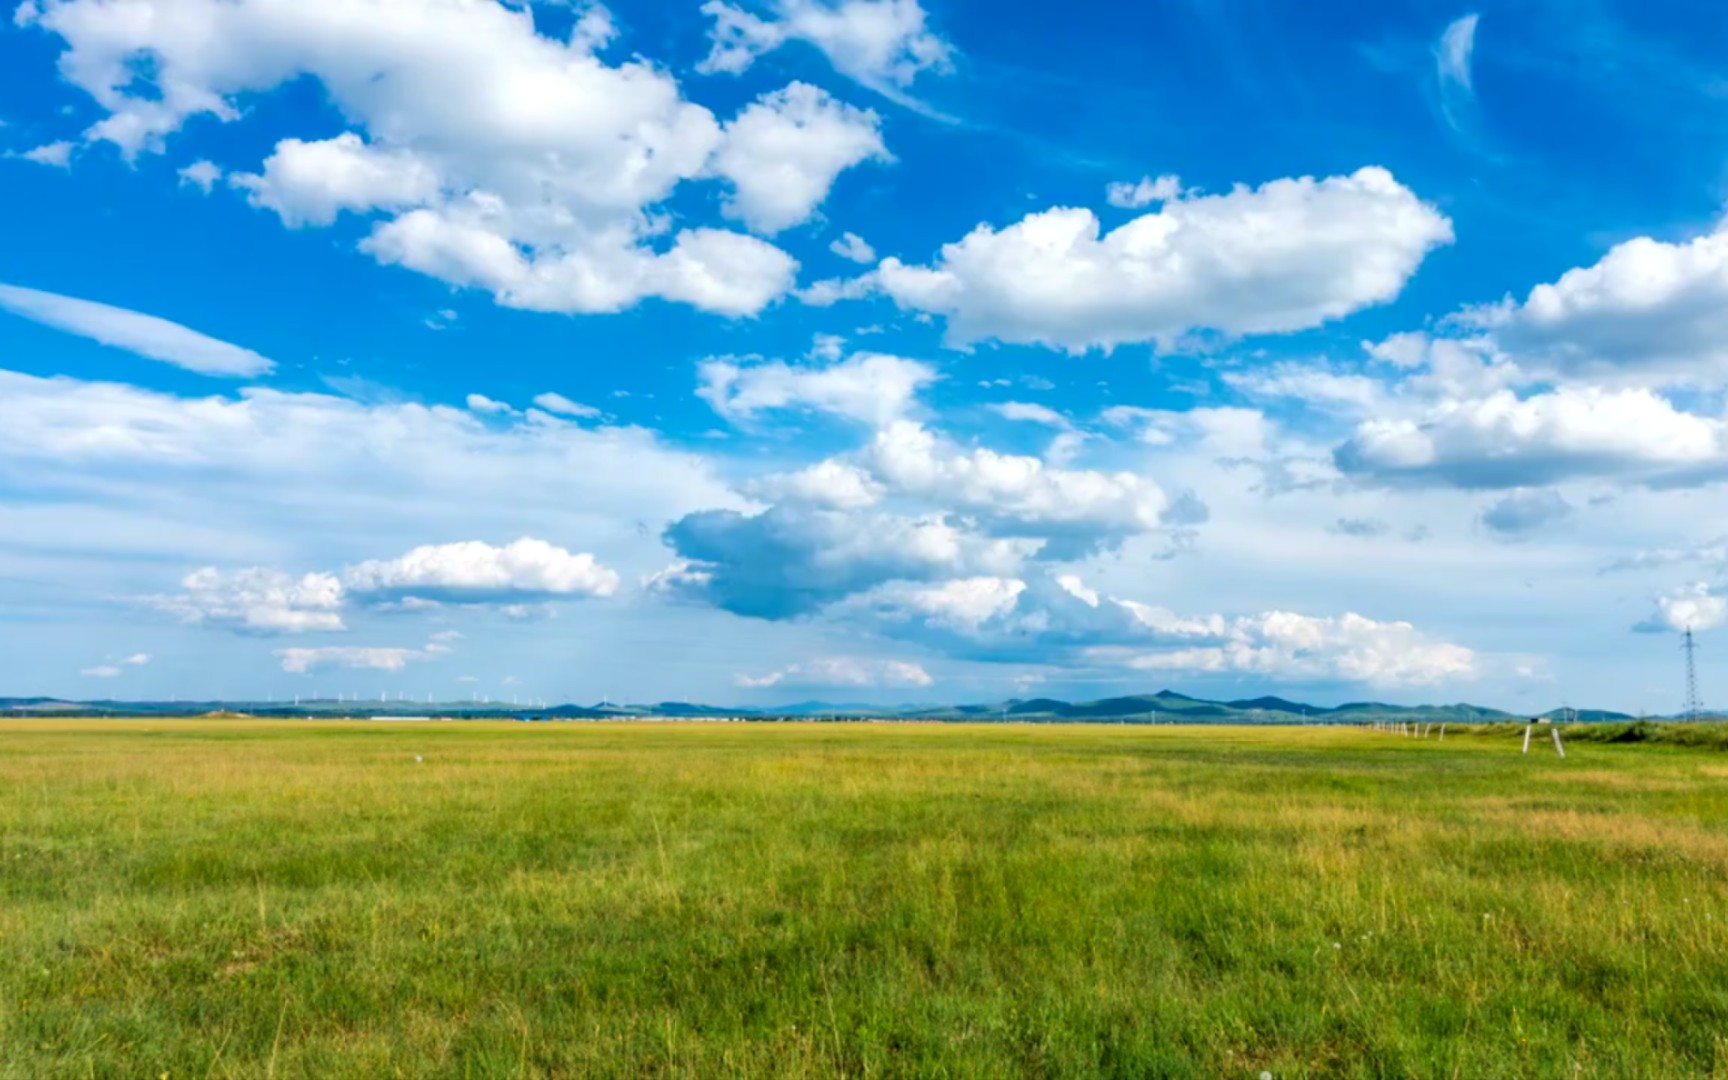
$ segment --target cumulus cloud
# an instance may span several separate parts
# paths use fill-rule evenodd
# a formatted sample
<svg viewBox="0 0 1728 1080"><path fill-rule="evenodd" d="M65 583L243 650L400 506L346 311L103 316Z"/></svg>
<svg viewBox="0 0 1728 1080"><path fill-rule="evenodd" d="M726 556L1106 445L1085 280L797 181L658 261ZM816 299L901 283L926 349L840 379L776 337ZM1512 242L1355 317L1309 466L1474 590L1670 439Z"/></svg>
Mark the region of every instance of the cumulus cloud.
<svg viewBox="0 0 1728 1080"><path fill-rule="evenodd" d="M920 688L932 685L935 681L920 664L905 661L840 658L824 658L795 664L762 676L740 676L735 680L740 687L751 689L800 686L823 688Z"/></svg>
<svg viewBox="0 0 1728 1080"><path fill-rule="evenodd" d="M861 237L851 232L846 232L830 244L830 251L844 259L861 264L869 264L876 260L876 250Z"/></svg>
<svg viewBox="0 0 1728 1080"><path fill-rule="evenodd" d="M764 18L725 0L708 0L700 10L714 20L711 53L697 66L700 72L737 74L747 70L758 57L796 40L818 48L839 73L898 100L921 72L946 72L951 66L953 47L926 26L927 17L918 0L769 0L770 17Z"/></svg>
<svg viewBox="0 0 1728 1080"><path fill-rule="evenodd" d="M968 578L1013 576L1027 561L1069 558L1117 546L1127 538L1163 530L1193 518L1153 482L1137 474L1057 467L1041 459L960 446L915 422L900 420L884 424L858 452L746 484L745 492L774 504L761 513L706 512L687 515L666 531L664 539L682 560L652 581L654 590L759 618L780 619L810 615L837 601L893 583L936 584Z"/></svg>
<svg viewBox="0 0 1728 1080"><path fill-rule="evenodd" d="M873 112L843 104L815 86L797 82L765 95L724 126L725 138L714 159L714 170L735 188L723 207L728 216L742 221L755 232L772 235L807 220L826 197L835 180L845 170L867 160L890 160L880 134L880 118Z"/></svg>
<svg viewBox="0 0 1728 1080"><path fill-rule="evenodd" d="M1434 641L1406 622L1379 622L1350 612L1338 617L1315 617L1286 612L1271 612L1234 619L1224 645L1117 656L1120 662L1133 670L1239 674L1293 681L1340 681L1387 688L1432 686L1473 678L1478 668L1474 651L1456 644Z"/></svg>
<svg viewBox="0 0 1728 1080"><path fill-rule="evenodd" d="M1279 611L1237 616L1219 614L1183 615L1162 607L1099 594L1073 575L1041 575L1023 579L980 577L925 584L893 583L839 604L837 614L898 639L913 640L968 659L1004 662L1038 662L1134 671L1178 671L1199 674L1251 674L1283 681L1336 681L1392 687L1430 685L1474 676L1476 655L1467 648L1427 637L1407 622L1380 622L1355 614L1324 618Z"/></svg>
<svg viewBox="0 0 1728 1080"><path fill-rule="evenodd" d="M1074 554L1127 535L1152 531L1161 527L1172 501L1157 484L1137 474L1054 467L1035 457L1001 454L986 448L962 449L916 422L901 420L880 429L859 459L878 481L897 495L914 497L979 516L1006 535L1027 535L1062 541L1063 554Z"/></svg>
<svg viewBox="0 0 1728 1080"><path fill-rule="evenodd" d="M1487 528L1503 536L1520 536L1539 531L1562 522L1573 513L1573 507L1557 492L1551 489L1516 490L1497 500L1483 512L1482 521Z"/></svg>
<svg viewBox="0 0 1728 1080"><path fill-rule="evenodd" d="M889 582L836 605L832 614L849 625L866 626L885 636L919 643L966 659L997 662L1031 662L1090 665L1092 651L1110 647L1184 645L1223 642L1228 628L1220 616L1184 617L1160 607L1099 596L1074 576L1037 573L1023 577L975 576L928 583Z"/></svg>
<svg viewBox="0 0 1728 1080"><path fill-rule="evenodd" d="M376 210L401 210L430 202L439 194L440 178L435 167L412 151L383 149L367 144L357 133L347 132L330 139L310 143L294 138L282 140L265 162L262 175L238 174L229 182L248 192L251 204L274 211L291 227L332 224L343 210L363 214Z"/></svg>
<svg viewBox="0 0 1728 1080"><path fill-rule="evenodd" d="M267 565L329 570L363 557L404 552L432 537L470 537L477 521L511 536L576 537L600 563L634 577L663 564L665 555L642 541L662 524L701 508L743 507L747 501L717 475L716 462L702 455L669 447L653 432L633 427L544 422L529 416L481 416L460 407L384 398L361 401L330 395L249 388L236 395L182 396L119 385L0 372L0 487L53 493L53 498L0 513L0 548L48 545L50 536L78 539L66 551L105 552L107 575L94 579L74 562L65 563L67 595L96 603L106 596L165 592L147 567L165 560L224 567Z"/></svg>
<svg viewBox="0 0 1728 1080"><path fill-rule="evenodd" d="M1346 473L1382 481L1447 484L1468 488L1540 487L1580 477L1615 478L1634 482L1678 484L1721 475L1728 464L1722 421L1683 412L1649 389L1562 388L1522 398L1508 389L1477 399L1445 400L1425 419L1380 419L1364 421L1336 454L1337 465Z"/></svg>
<svg viewBox="0 0 1728 1080"><path fill-rule="evenodd" d="M1107 202L1114 207L1126 209L1141 209L1158 202L1166 202L1180 197L1185 192L1177 175L1162 175L1154 179L1148 175L1137 182L1113 182L1108 185L1106 193Z"/></svg>
<svg viewBox="0 0 1728 1080"><path fill-rule="evenodd" d="M1637 385L1696 384L1718 387L1728 383L1728 224L1726 220L1715 232L1675 244L1642 236L1617 245L1592 266L1571 269L1554 282L1537 285L1521 302L1513 299L1465 312L1463 323L1485 332L1529 374Z"/></svg>
<svg viewBox="0 0 1728 1080"><path fill-rule="evenodd" d="M752 482L744 489L752 496L769 500L791 502L842 510L862 509L879 503L886 496L886 489L867 471L853 464L833 459L829 459L794 472L771 475Z"/></svg>
<svg viewBox="0 0 1728 1080"><path fill-rule="evenodd" d="M653 296L729 316L752 315L793 287L798 264L784 251L760 239L717 229L682 226L664 207L679 185L728 178L734 184L733 213L769 232L811 215L840 169L884 152L870 115L839 105L814 88L795 86L769 96L724 127L709 109L687 100L667 69L639 57L612 65L599 54L611 36L610 20L591 7L565 41L539 35L528 7L473 0L407 4L399 0L153 0L147 18L105 0L46 0L23 6L17 20L63 39L60 70L106 113L83 137L113 143L128 157L156 151L193 116L238 123L247 115L241 103L302 77L316 81L352 129L324 139L283 138L258 171L242 172L231 181L291 225L325 225L346 211L374 223L361 248L379 261L491 293L500 304L536 311L613 313ZM814 3L795 23L818 34L833 13ZM868 52L840 50L866 67Z"/></svg>
<svg viewBox="0 0 1728 1080"><path fill-rule="evenodd" d="M581 597L606 597L618 591L619 574L599 564L591 554L577 554L537 538L523 538L501 547L477 541L421 546L394 560L369 560L344 569L341 580L351 594L370 601L395 602L411 599L453 604L494 604Z"/></svg>
<svg viewBox="0 0 1728 1080"><path fill-rule="evenodd" d="M297 578L272 568L254 567L226 573L212 566L189 573L181 582L183 593L142 598L147 604L190 623L212 625L253 634L283 634L345 629L342 610L346 598L341 580L329 573L309 573Z"/></svg>
<svg viewBox="0 0 1728 1080"><path fill-rule="evenodd" d="M203 194L209 194L217 182L221 180L224 174L222 168L207 160L199 160L178 170L180 185L197 187Z"/></svg>
<svg viewBox="0 0 1728 1080"><path fill-rule="evenodd" d="M835 601L890 581L931 581L971 575L1012 572L1037 546L1027 542L978 536L938 515L911 517L879 513L854 513L784 504L753 515L730 511L706 511L686 516L668 528L663 538L681 560L649 582L651 590L751 617L780 620L810 614Z"/></svg>
<svg viewBox="0 0 1728 1080"><path fill-rule="evenodd" d="M229 377L251 377L269 373L275 366L272 361L248 349L217 340L170 321L106 304L0 283L0 309L79 336L205 375Z"/></svg>
<svg viewBox="0 0 1728 1080"><path fill-rule="evenodd" d="M465 403L467 408L474 413L493 416L515 414L516 410L508 404L477 393L466 394Z"/></svg>
<svg viewBox="0 0 1728 1080"><path fill-rule="evenodd" d="M930 366L916 361L875 353L858 353L839 363L816 367L728 358L711 359L700 363L698 395L723 416L735 422L747 421L763 413L784 410L808 410L828 413L871 424L883 424L907 413L921 390L939 377Z"/></svg>
<svg viewBox="0 0 1728 1080"><path fill-rule="evenodd" d="M1647 619L1633 628L1639 632L1654 633L1714 630L1728 622L1728 598L1721 590L1701 581L1656 598L1656 611Z"/></svg>
<svg viewBox="0 0 1728 1080"><path fill-rule="evenodd" d="M329 668L341 668L398 672L410 664L435 660L448 655L452 650L449 645L434 641L421 648L349 646L332 646L313 648L284 648L276 651L282 670L289 673L302 674Z"/></svg>
<svg viewBox="0 0 1728 1080"><path fill-rule="evenodd" d="M948 316L949 338L961 343L988 339L1081 351L1149 340L1169 348L1198 330L1236 335L1303 330L1395 298L1431 249L1452 242L1451 222L1381 168L1369 167L1345 177L1283 179L1221 195L1178 198L1105 234L1090 209L1059 208L1037 213L1001 230L982 224L963 240L946 245L932 266L914 266L889 257L874 272L873 283L904 308Z"/></svg>

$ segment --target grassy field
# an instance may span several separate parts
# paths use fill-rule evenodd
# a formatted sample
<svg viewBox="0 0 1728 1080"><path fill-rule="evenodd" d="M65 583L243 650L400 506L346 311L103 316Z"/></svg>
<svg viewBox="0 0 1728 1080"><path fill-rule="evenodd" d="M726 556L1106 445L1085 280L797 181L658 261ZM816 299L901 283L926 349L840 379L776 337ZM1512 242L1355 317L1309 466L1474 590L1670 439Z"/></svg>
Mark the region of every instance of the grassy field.
<svg viewBox="0 0 1728 1080"><path fill-rule="evenodd" d="M1574 742L1569 759L1519 754L1511 733L1417 740L1355 730L863 725L570 725L24 721L0 723L0 1077L863 1076L1404 1077L1728 1077L1728 755L1674 745Z"/></svg>

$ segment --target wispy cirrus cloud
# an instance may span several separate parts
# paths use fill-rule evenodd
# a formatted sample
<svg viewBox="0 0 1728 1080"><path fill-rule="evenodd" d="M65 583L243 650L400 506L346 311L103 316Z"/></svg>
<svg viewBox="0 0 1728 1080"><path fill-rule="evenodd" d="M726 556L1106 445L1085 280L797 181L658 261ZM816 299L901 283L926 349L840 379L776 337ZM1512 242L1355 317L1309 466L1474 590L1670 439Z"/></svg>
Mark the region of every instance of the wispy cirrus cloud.
<svg viewBox="0 0 1728 1080"><path fill-rule="evenodd" d="M1446 27L1434 48L1439 106L1443 118L1456 133L1464 134L1468 127L1469 113L1475 98L1473 64L1479 15L1472 12L1455 20Z"/></svg>
<svg viewBox="0 0 1728 1080"><path fill-rule="evenodd" d="M206 335L169 320L106 304L13 285L0 284L0 308L33 321L152 359L211 376L247 378L270 373L276 367L273 361L251 350Z"/></svg>

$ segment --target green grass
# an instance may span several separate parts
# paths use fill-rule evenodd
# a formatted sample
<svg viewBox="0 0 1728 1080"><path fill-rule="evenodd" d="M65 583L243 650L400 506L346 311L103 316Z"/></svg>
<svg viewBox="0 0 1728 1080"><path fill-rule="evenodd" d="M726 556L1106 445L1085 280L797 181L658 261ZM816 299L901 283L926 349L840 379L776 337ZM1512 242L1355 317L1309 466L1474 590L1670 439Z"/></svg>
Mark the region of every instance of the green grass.
<svg viewBox="0 0 1728 1080"><path fill-rule="evenodd" d="M1384 1077L1728 1077L1728 756L1678 746L1574 741L1566 762L1491 736L1417 740L1355 730L865 725L569 725L23 721L0 723L0 1077L863 1076Z"/></svg>

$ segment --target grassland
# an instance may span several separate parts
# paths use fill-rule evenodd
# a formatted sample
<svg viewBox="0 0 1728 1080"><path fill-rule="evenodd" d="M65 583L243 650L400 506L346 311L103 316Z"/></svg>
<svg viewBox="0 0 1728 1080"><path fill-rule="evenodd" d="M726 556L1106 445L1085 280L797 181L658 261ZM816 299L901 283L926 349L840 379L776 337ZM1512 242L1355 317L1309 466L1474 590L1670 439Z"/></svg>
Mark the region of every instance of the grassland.
<svg viewBox="0 0 1728 1080"><path fill-rule="evenodd" d="M1510 733L1416 740L1352 730L760 725L571 725L25 721L0 723L0 1077L852 1076L1421 1077L1728 1077L1728 754L1645 743L1573 743L1570 758L1518 754Z"/></svg>

